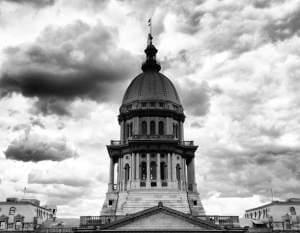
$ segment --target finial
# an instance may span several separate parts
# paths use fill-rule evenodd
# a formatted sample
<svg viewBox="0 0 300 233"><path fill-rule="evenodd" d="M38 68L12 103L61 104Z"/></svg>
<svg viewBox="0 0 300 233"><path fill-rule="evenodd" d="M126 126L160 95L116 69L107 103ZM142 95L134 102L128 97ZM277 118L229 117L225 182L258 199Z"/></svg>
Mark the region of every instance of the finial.
<svg viewBox="0 0 300 233"><path fill-rule="evenodd" d="M149 31L148 35L148 39L147 44L150 45L152 44L152 38L153 40L152 31L152 20L153 19L149 18L148 23Z"/></svg>
<svg viewBox="0 0 300 233"><path fill-rule="evenodd" d="M161 208L163 207L163 202L161 201L158 202L158 207Z"/></svg>
<svg viewBox="0 0 300 233"><path fill-rule="evenodd" d="M147 47L145 50L146 56L146 60L142 65L142 69L144 72L147 71L154 71L159 72L159 71L161 68L159 64L157 63L156 58L157 49L155 47L152 43L153 36L152 35L152 20L153 19L149 18L148 23L149 30L147 43Z"/></svg>

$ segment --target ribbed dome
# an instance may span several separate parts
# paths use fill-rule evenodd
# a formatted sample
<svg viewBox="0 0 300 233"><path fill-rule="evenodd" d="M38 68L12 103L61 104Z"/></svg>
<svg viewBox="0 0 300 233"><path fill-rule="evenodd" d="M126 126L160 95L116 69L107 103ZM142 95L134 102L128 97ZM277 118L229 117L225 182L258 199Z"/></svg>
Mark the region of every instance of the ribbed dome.
<svg viewBox="0 0 300 233"><path fill-rule="evenodd" d="M131 103L137 101L157 101L155 100L162 101L169 101L179 105L181 105L179 97L175 88L173 84L166 76L161 73L153 71L147 71L140 74L132 81L127 89L123 98L122 104L126 104Z"/></svg>

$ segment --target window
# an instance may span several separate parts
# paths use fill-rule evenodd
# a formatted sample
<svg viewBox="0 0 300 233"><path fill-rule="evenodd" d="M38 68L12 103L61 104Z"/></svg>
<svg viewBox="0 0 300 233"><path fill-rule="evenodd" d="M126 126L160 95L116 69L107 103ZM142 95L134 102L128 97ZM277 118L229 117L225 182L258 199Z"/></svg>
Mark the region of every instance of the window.
<svg viewBox="0 0 300 233"><path fill-rule="evenodd" d="M126 124L126 136L128 139L130 130L130 125L128 124Z"/></svg>
<svg viewBox="0 0 300 233"><path fill-rule="evenodd" d="M113 205L113 200L109 200L108 205L111 206Z"/></svg>
<svg viewBox="0 0 300 233"><path fill-rule="evenodd" d="M14 215L16 210L16 208L15 207L11 207L9 210L9 215Z"/></svg>
<svg viewBox="0 0 300 233"><path fill-rule="evenodd" d="M174 138L178 138L178 125L174 123L173 124L173 135L176 137Z"/></svg>
<svg viewBox="0 0 300 233"><path fill-rule="evenodd" d="M142 122L142 128L141 126L142 129L142 133L141 131L142 135L147 135L147 122L145 121Z"/></svg>
<svg viewBox="0 0 300 233"><path fill-rule="evenodd" d="M129 136L132 136L133 134L133 123L130 123L129 132Z"/></svg>
<svg viewBox="0 0 300 233"><path fill-rule="evenodd" d="M125 184L127 184L129 180L129 179L130 175L129 177L130 173L130 168L128 164L126 164L125 167Z"/></svg>
<svg viewBox="0 0 300 233"><path fill-rule="evenodd" d="M177 164L176 167L176 178L179 183L180 180L180 169L181 169L179 164Z"/></svg>
<svg viewBox="0 0 300 233"><path fill-rule="evenodd" d="M159 135L164 135L164 122L160 121L159 122Z"/></svg>
<svg viewBox="0 0 300 233"><path fill-rule="evenodd" d="M167 166L165 162L161 162L160 164L160 168L161 180L166 180L167 178Z"/></svg>
<svg viewBox="0 0 300 233"><path fill-rule="evenodd" d="M131 110L132 109L132 105L128 105L127 108L127 110Z"/></svg>
<svg viewBox="0 0 300 233"><path fill-rule="evenodd" d="M295 206L294 208L293 206L289 208L291 216L292 215L296 215L296 211Z"/></svg>
<svg viewBox="0 0 300 233"><path fill-rule="evenodd" d="M147 176L147 166L146 162L142 162L141 165L141 174L140 178L141 176L141 180L146 180Z"/></svg>
<svg viewBox="0 0 300 233"><path fill-rule="evenodd" d="M193 200L193 205L196 206L197 204L197 200Z"/></svg>
<svg viewBox="0 0 300 233"><path fill-rule="evenodd" d="M150 106L153 107L155 107L155 102L150 102Z"/></svg>
<svg viewBox="0 0 300 233"><path fill-rule="evenodd" d="M150 135L155 135L155 123L156 122L152 121L150 123Z"/></svg>
<svg viewBox="0 0 300 233"><path fill-rule="evenodd" d="M146 102L142 102L142 107L146 107L147 105L147 103Z"/></svg>
<svg viewBox="0 0 300 233"><path fill-rule="evenodd" d="M160 107L164 107L164 103L160 102L159 105Z"/></svg>
<svg viewBox="0 0 300 233"><path fill-rule="evenodd" d="M152 180L156 180L156 172L157 174L156 169L156 162L152 161L150 164L150 179Z"/></svg>

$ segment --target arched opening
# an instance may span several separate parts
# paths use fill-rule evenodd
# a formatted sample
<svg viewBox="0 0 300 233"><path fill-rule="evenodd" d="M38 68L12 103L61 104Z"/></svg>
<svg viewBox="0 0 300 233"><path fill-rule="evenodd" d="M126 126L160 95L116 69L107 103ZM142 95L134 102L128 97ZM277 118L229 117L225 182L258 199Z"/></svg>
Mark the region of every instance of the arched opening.
<svg viewBox="0 0 300 233"><path fill-rule="evenodd" d="M130 123L129 132L129 133L130 138L133 134L133 123Z"/></svg>
<svg viewBox="0 0 300 233"><path fill-rule="evenodd" d="M165 162L161 162L160 164L160 168L161 180L166 180L167 178L167 166Z"/></svg>
<svg viewBox="0 0 300 233"><path fill-rule="evenodd" d="M176 167L176 178L179 183L180 179L181 181L180 172L181 169L179 164L177 164Z"/></svg>
<svg viewBox="0 0 300 233"><path fill-rule="evenodd" d="M130 170L129 164L126 164L125 167L125 184L127 184L129 180Z"/></svg>
<svg viewBox="0 0 300 233"><path fill-rule="evenodd" d="M14 215L16 210L16 208L14 207L10 207L9 211L9 215Z"/></svg>
<svg viewBox="0 0 300 233"><path fill-rule="evenodd" d="M147 135L147 122L146 121L142 121L141 129L142 127L141 134L143 135Z"/></svg>
<svg viewBox="0 0 300 233"><path fill-rule="evenodd" d="M178 125L175 123L173 123L173 134L175 138L178 138Z"/></svg>
<svg viewBox="0 0 300 233"><path fill-rule="evenodd" d="M150 124L150 135L155 135L155 121L151 121Z"/></svg>
<svg viewBox="0 0 300 233"><path fill-rule="evenodd" d="M141 180L146 180L147 176L147 166L146 162L141 162L140 170L140 174Z"/></svg>
<svg viewBox="0 0 300 233"><path fill-rule="evenodd" d="M290 214L292 215L296 215L296 210L294 206L290 207L289 211L290 209Z"/></svg>
<svg viewBox="0 0 300 233"><path fill-rule="evenodd" d="M163 121L159 121L159 135L164 135L164 122Z"/></svg>
<svg viewBox="0 0 300 233"><path fill-rule="evenodd" d="M152 180L156 180L157 176L157 169L156 162L152 161L150 164L150 179Z"/></svg>

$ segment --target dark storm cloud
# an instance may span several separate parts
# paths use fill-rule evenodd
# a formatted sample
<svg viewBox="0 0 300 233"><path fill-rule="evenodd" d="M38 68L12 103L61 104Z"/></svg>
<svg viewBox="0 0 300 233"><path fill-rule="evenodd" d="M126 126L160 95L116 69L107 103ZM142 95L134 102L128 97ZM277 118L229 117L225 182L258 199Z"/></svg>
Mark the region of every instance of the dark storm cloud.
<svg viewBox="0 0 300 233"><path fill-rule="evenodd" d="M99 22L96 26L92 27L80 21L74 23L61 28L54 28L50 27L46 28L34 44L5 49L7 58L4 65L5 69L0 80L0 90L3 96L13 92L18 92L28 97L38 97L39 99L35 107L45 114L49 113L68 114L66 107L68 103L76 98L91 99L98 101L114 101L115 98L120 98L119 92L114 91L118 88L129 78L133 67L138 67L138 64L129 52L118 48L117 43L117 32L115 29L106 27Z"/></svg>
<svg viewBox="0 0 300 233"><path fill-rule="evenodd" d="M0 2L3 1L9 2L17 4L31 5L37 8L41 8L49 6L54 5L54 3L57 1L55 0L0 0Z"/></svg>
<svg viewBox="0 0 300 233"><path fill-rule="evenodd" d="M183 104L184 108L190 113L196 116L203 116L207 114L209 110L210 106L210 90L206 82L203 82L200 84L195 83L190 81L185 83L185 86L180 88L180 92L182 96Z"/></svg>
<svg viewBox="0 0 300 233"><path fill-rule="evenodd" d="M27 162L31 161L32 162L38 162L47 160L54 161L61 161L69 158L73 158L78 156L76 152L68 146L65 140L60 138L56 138L55 140L51 140L42 135L38 135L31 133L30 134L30 130L25 133L25 135L14 140L10 143L8 147L4 153L7 159L22 161Z"/></svg>

